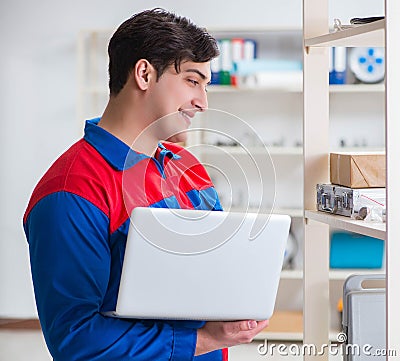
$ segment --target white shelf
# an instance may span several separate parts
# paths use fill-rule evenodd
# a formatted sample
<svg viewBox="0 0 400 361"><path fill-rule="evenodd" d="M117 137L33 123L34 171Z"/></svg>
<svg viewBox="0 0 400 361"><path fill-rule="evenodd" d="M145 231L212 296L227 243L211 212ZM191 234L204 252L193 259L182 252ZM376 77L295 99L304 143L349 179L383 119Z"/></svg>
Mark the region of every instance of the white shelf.
<svg viewBox="0 0 400 361"><path fill-rule="evenodd" d="M360 220L354 220L348 217L326 213L319 211L315 211L305 210L305 218L313 220L327 224L336 228L345 230L369 236L377 238L384 240L386 239L386 224L379 222L367 222Z"/></svg>
<svg viewBox="0 0 400 361"><path fill-rule="evenodd" d="M385 152L385 148L383 147L370 147L361 146L357 147L344 147L334 148L329 152L332 153L380 153L384 154Z"/></svg>
<svg viewBox="0 0 400 361"><path fill-rule="evenodd" d="M204 155L215 156L225 156L228 154L232 155L247 156L268 156L268 152L272 156L302 156L302 147L273 147L275 146L267 147L254 147L244 148L240 146L219 146L215 145L215 146L206 147L205 149L200 152Z"/></svg>
<svg viewBox="0 0 400 361"><path fill-rule="evenodd" d="M400 350L400 325L394 321L400 319L400 284L397 279L400 272L398 257L400 251L400 244L397 239L400 232L400 223L396 217L400 212L400 204L398 155L400 151L398 114L400 109L399 97L400 91L399 81L400 73L398 65L400 61L400 53L397 45L400 26L397 18L400 11L400 2L396 0L384 0L384 20L362 25L331 34L326 34L328 30L330 1L326 0L303 0L304 54L304 95L303 99L304 111L304 202L306 219L304 236L304 278L303 282L304 308L304 342L320 346L328 343L329 321L329 276L326 265L329 261L329 225L346 230L385 240L386 258L385 262L386 284L386 349ZM326 48L335 46L354 47L374 46L385 47L385 90L383 94L385 106L381 108L385 118L386 184L388 194L386 223L374 223L352 220L346 217L331 215L309 210L315 209L315 184L329 182L328 158L329 154L329 117L330 107L328 94L327 73L329 54ZM316 356L305 355L304 361L328 361L329 355L325 354ZM317 136L320 141L316 142Z"/></svg>
<svg viewBox="0 0 400 361"><path fill-rule="evenodd" d="M303 332L273 332L263 331L256 335L254 339L256 341L272 340L270 341L303 341ZM337 342L338 340L338 334L341 333L341 330L331 330L329 333L329 340L332 342Z"/></svg>
<svg viewBox="0 0 400 361"><path fill-rule="evenodd" d="M208 94L238 94L280 92L285 93L302 93L303 89L301 84L282 84L278 86L242 87L237 87L226 85L212 85L208 87ZM340 93L382 93L385 91L385 87L383 83L377 84L354 84L334 85L330 85L329 90L331 94ZM97 86L88 87L81 89L85 94L109 96L108 85L101 86L103 87Z"/></svg>
<svg viewBox="0 0 400 361"><path fill-rule="evenodd" d="M303 217L303 211L302 209L292 208L275 208L277 209L273 209L273 214L277 214L288 215L294 218L299 218ZM260 210L256 208L250 207L247 208L243 207L231 207L230 209L226 209L232 212L258 212L263 213L263 210Z"/></svg>
<svg viewBox="0 0 400 361"><path fill-rule="evenodd" d="M385 29L385 19L377 21L368 24L355 26L351 28L307 39L305 39L305 47L329 47L334 46L357 47L372 46L381 47L385 46L385 37L384 33Z"/></svg>
<svg viewBox="0 0 400 361"><path fill-rule="evenodd" d="M376 84L354 84L334 85L330 85L329 89L330 93L382 93L385 91L385 87L383 83L380 83Z"/></svg>
<svg viewBox="0 0 400 361"><path fill-rule="evenodd" d="M302 93L302 83L295 84L297 83L283 83L278 85L262 86L242 86L220 85L211 85L206 88L210 94L215 93L236 93L241 94L239 93L264 92L279 92L298 93Z"/></svg>
<svg viewBox="0 0 400 361"><path fill-rule="evenodd" d="M277 147L273 146L264 148L260 147L251 147L246 150L240 146L214 146L206 149L201 153L205 155L218 156L226 156L226 154L237 155L243 155L262 156L266 155L266 148L271 156L271 157L280 156L303 156L303 147ZM344 147L334 149L330 152L383 152L386 150L381 147L363 147Z"/></svg>
<svg viewBox="0 0 400 361"><path fill-rule="evenodd" d="M254 27L246 25L240 26L242 25L236 25L233 27L207 27L207 31L214 35L220 35L220 33L233 34L245 34L254 33L259 34L273 32L300 32L302 31L301 27L293 26L254 26Z"/></svg>
<svg viewBox="0 0 400 361"><path fill-rule="evenodd" d="M351 275L356 274L383 274L386 272L382 269L331 269L329 272L329 280L343 281ZM303 270L282 270L280 278L282 280L303 280Z"/></svg>
<svg viewBox="0 0 400 361"><path fill-rule="evenodd" d="M274 215L275 214L279 214L288 215L292 217L297 218L303 217L303 211L302 209L292 208L277 208L273 210Z"/></svg>
<svg viewBox="0 0 400 361"><path fill-rule="evenodd" d="M299 270L294 269L292 270L282 270L281 272L280 279L283 280L302 280L303 278L303 271L298 269Z"/></svg>
<svg viewBox="0 0 400 361"><path fill-rule="evenodd" d="M261 34L261 35L269 33L297 33L301 34L303 28L296 26L256 26L240 25L236 25L233 27L207 27L207 31L216 37L224 36L224 35L229 37L246 35L247 36L257 34L255 35ZM95 36L99 35L104 36L111 37L113 33L116 29L106 28L96 28L88 29L90 28L80 30L80 36L87 36L93 35Z"/></svg>
<svg viewBox="0 0 400 361"><path fill-rule="evenodd" d="M292 341L302 341L303 337L303 333L301 332L273 332L263 331L261 332L255 336L254 340L259 341L269 340Z"/></svg>
<svg viewBox="0 0 400 361"><path fill-rule="evenodd" d="M341 281L347 279L350 275L357 274L367 275L372 274L385 274L385 271L382 269L335 269L331 269L329 273L329 279L332 280L337 280Z"/></svg>
<svg viewBox="0 0 400 361"><path fill-rule="evenodd" d="M294 93L303 91L302 84L282 84L278 86L242 87L237 87L226 85L212 85L208 87L209 93L238 93L261 92L274 92L278 91L287 92L292 92ZM385 91L385 87L384 83L379 83L375 84L350 84L336 85L332 84L329 88L330 93L382 93Z"/></svg>
<svg viewBox="0 0 400 361"><path fill-rule="evenodd" d="M212 85L208 87L209 93L238 93L261 92L274 92L278 91L287 92L292 92L294 93L303 91L302 84L282 84L278 87L271 86L269 87L265 86L261 87L237 87L226 85ZM329 89L330 93L382 93L385 91L385 87L384 83L379 83L375 84L346 84L340 85L330 84Z"/></svg>
<svg viewBox="0 0 400 361"><path fill-rule="evenodd" d="M265 92L274 92L279 91L294 92L302 92L303 90L302 84L282 84L278 86L242 87L237 87L226 85L212 85L208 87L209 93L232 93ZM379 83L375 84L348 84L338 85L332 84L328 87L331 93L382 93L385 91L385 87L384 83Z"/></svg>

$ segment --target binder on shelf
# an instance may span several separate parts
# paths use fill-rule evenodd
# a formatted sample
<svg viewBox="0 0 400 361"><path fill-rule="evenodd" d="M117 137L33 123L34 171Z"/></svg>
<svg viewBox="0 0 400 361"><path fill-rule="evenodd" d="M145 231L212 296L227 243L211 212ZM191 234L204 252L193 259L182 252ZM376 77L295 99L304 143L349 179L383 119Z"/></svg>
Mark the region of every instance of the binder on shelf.
<svg viewBox="0 0 400 361"><path fill-rule="evenodd" d="M330 49L329 64L329 84L346 84L347 59L347 51L345 47L334 47Z"/></svg>
<svg viewBox="0 0 400 361"><path fill-rule="evenodd" d="M233 38L231 40L232 58L232 62L233 64L238 61L242 60L244 57L244 39L240 38ZM232 69L231 74L231 85L236 86L238 85L237 74L233 71L233 67Z"/></svg>
<svg viewBox="0 0 400 361"><path fill-rule="evenodd" d="M252 60L257 58L257 45L255 40L249 39L245 39L244 42L244 47L243 52L244 50L243 59L246 60Z"/></svg>
<svg viewBox="0 0 400 361"><path fill-rule="evenodd" d="M213 85L216 85L220 83L220 78L221 64L221 60L220 56L219 56L212 59L210 64L211 72L211 82L209 82ZM218 43L218 48L220 48L219 41Z"/></svg>
<svg viewBox="0 0 400 361"><path fill-rule="evenodd" d="M211 61L211 84L227 85L231 85L235 86L239 85L238 77L240 76L235 69L234 64L244 61L250 62L255 60L257 51L257 45L255 40L251 39L246 39L238 37L233 38L218 39L217 42L220 53L219 57Z"/></svg>

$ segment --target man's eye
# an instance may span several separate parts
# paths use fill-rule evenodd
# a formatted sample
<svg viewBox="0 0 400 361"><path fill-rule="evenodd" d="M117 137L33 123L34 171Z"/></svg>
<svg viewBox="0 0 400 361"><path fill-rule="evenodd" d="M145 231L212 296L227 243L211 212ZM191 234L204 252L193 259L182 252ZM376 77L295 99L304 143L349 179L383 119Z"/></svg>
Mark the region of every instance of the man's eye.
<svg viewBox="0 0 400 361"><path fill-rule="evenodd" d="M194 85L198 85L199 84L198 81L192 79L188 79L188 81L192 83Z"/></svg>

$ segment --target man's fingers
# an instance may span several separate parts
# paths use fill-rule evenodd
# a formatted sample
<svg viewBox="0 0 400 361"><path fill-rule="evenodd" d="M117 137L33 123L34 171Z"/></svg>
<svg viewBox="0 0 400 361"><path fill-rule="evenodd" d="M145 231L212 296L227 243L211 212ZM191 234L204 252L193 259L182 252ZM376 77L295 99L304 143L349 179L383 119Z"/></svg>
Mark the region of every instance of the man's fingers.
<svg viewBox="0 0 400 361"><path fill-rule="evenodd" d="M249 331L257 329L262 329L268 326L269 321L268 320L258 321L252 320L248 320L246 321L238 321L235 325L234 329L237 331Z"/></svg>
<svg viewBox="0 0 400 361"><path fill-rule="evenodd" d="M233 321L207 322L202 328L197 331L197 339L196 354L198 355L212 350L224 347L229 347L241 344L250 343L258 333L268 326L269 321L267 320L260 321L252 320L243 320L241 321Z"/></svg>
<svg viewBox="0 0 400 361"><path fill-rule="evenodd" d="M269 320L262 320L264 321L259 321L258 323L258 327L262 329L263 329L267 327L268 327L269 323Z"/></svg>
<svg viewBox="0 0 400 361"><path fill-rule="evenodd" d="M257 322L253 320L251 320L247 322L248 330L251 330L256 328L257 326Z"/></svg>

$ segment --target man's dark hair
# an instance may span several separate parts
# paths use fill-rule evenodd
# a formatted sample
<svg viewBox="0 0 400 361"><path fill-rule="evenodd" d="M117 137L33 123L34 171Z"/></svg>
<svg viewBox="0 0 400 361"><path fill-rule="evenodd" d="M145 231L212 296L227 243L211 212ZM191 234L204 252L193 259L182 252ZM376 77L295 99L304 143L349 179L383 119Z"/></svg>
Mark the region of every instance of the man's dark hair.
<svg viewBox="0 0 400 361"><path fill-rule="evenodd" d="M121 24L112 37L108 45L109 65L109 86L111 95L117 95L126 83L129 75L139 59L147 59L157 72L157 81L169 65L174 64L176 71L179 72L181 61L206 62L219 55L216 40L204 29L198 27L188 19L158 8L136 14Z"/></svg>

